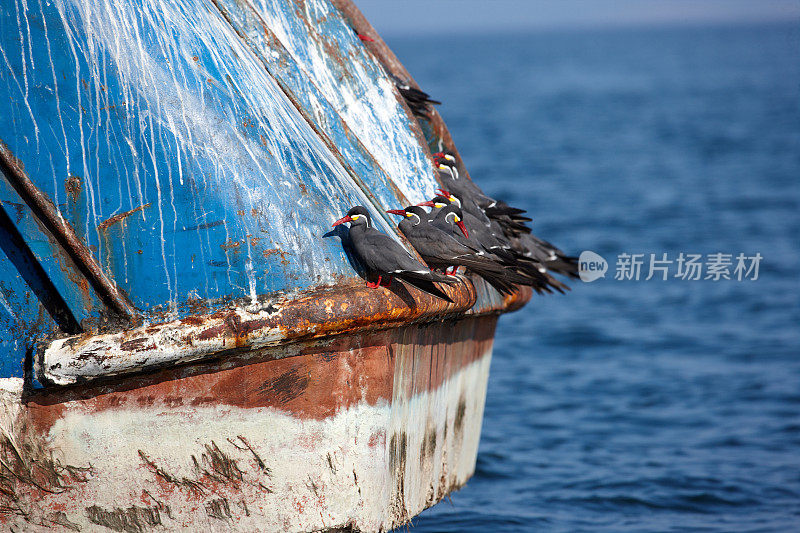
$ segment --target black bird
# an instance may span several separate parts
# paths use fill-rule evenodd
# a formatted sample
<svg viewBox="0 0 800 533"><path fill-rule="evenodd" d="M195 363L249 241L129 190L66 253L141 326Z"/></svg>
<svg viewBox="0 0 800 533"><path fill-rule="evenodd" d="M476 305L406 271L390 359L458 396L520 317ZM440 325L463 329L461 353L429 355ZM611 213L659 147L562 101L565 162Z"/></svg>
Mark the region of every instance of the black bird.
<svg viewBox="0 0 800 533"><path fill-rule="evenodd" d="M508 269L527 278L527 282L521 283L532 286L538 292L551 292L551 288L563 293L570 288L560 282L547 273L547 269L540 259L540 254L526 254L515 248L511 244L502 234L498 235L476 218L464 213L467 228L470 232L469 244L482 250ZM425 202L419 205L429 205L433 207L432 216L435 212L433 223L444 230L448 225L447 215L452 211L459 208L460 200L447 191L442 191L446 196L439 195L429 202Z"/></svg>
<svg viewBox="0 0 800 533"><path fill-rule="evenodd" d="M538 292L551 292L551 287L561 291L561 284L546 274L546 270L533 259L521 256L513 250L502 245L494 246L491 240L488 246L482 239L492 239L492 235L485 233L483 228L479 223L476 227L473 219L472 223L466 213L467 227L470 231L469 238L465 238L458 233L452 222L451 216L454 210L461 212L458 206L452 203L448 203L443 197L438 196L431 202L434 208L431 213L432 223L444 231L449 231L452 236L481 255L504 267L516 283L531 286ZM476 231L470 229L471 223ZM428 205L429 201L423 204Z"/></svg>
<svg viewBox="0 0 800 533"><path fill-rule="evenodd" d="M449 231L445 231L432 224L428 214L421 206L409 206L402 210L390 210L386 212L406 217L397 226L430 267L446 269L451 266L463 266L474 272L483 278L503 294L513 294L515 283L527 284L528 279L508 270L484 253L460 242L453 237ZM454 206L453 210L448 214L464 236L469 237L460 217L461 210Z"/></svg>
<svg viewBox="0 0 800 533"><path fill-rule="evenodd" d="M385 234L373 228L370 215L364 206L355 206L349 210L346 216L334 222L333 226L350 222L349 234L353 247L361 262L371 274L377 275L378 280L374 283L368 282L367 287L376 288L381 285L388 286L395 276L423 291L452 303L452 301L434 282L453 284L458 282L457 278L435 273L415 259L398 243Z"/></svg>
<svg viewBox="0 0 800 533"><path fill-rule="evenodd" d="M411 86L406 82L400 78L388 72L398 90L415 116L426 118L431 109L430 105L440 105L441 102L431 99L429 94Z"/></svg>
<svg viewBox="0 0 800 533"><path fill-rule="evenodd" d="M434 224L444 229L450 225L450 221L445 219L454 209L443 209L448 206L461 209L464 223L471 234L468 238L472 246L493 254L506 261L513 262L515 257L513 251L499 228L493 228L491 221L484 216L476 216L472 210L465 210L461 201L451 193L442 189L436 189L440 194L431 200L417 205L433 207ZM479 210L478 215L484 215ZM458 240L462 241L457 235Z"/></svg>
<svg viewBox="0 0 800 533"><path fill-rule="evenodd" d="M531 234L531 229L525 224L532 219L522 216L523 210L511 207L488 196L472 181L461 177L459 171L460 165L453 152L445 150L434 155L435 166L439 171L440 182L444 184L447 191L439 189L448 199L461 207L465 214L465 221L469 229L483 227L487 228L494 241L489 241L485 231L478 237L481 242L488 245L488 249L505 259L508 253L514 255L518 261L531 261L541 273L548 277L548 284L560 292L569 288L549 275L548 271L574 278L578 278L578 258L566 254L555 246ZM476 224L469 215L474 216L480 224Z"/></svg>
<svg viewBox="0 0 800 533"><path fill-rule="evenodd" d="M526 226L526 222L532 222L531 218L524 216L525 210L512 207L502 201L489 197L471 180L461 178L457 165L453 156L445 152L435 153L435 165L439 172L440 181L444 184L445 188L455 193L464 201L463 209L473 212L476 216L489 218L497 224L502 231L516 236L523 233L530 233L531 229ZM471 204L474 204L475 209L480 210L481 214L476 213Z"/></svg>

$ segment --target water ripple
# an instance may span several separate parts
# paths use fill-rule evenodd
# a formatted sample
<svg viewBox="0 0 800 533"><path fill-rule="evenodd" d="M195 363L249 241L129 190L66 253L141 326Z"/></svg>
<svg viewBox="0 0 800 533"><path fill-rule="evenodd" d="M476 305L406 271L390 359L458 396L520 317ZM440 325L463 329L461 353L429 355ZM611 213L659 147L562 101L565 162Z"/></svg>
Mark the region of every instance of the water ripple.
<svg viewBox="0 0 800 533"><path fill-rule="evenodd" d="M611 260L607 279L575 285L567 296L535 297L526 308L499 320L476 475L461 491L415 520L415 531L797 531L800 515L800 276L800 110L798 106L800 30L791 26L675 29L435 38L435 43L399 39L389 42L425 89L443 100L442 111L474 176L487 191L533 213L535 232L575 253L588 248ZM757 282L613 281L614 258L620 253L761 253L764 258ZM442 56L452 68L442 76Z"/></svg>

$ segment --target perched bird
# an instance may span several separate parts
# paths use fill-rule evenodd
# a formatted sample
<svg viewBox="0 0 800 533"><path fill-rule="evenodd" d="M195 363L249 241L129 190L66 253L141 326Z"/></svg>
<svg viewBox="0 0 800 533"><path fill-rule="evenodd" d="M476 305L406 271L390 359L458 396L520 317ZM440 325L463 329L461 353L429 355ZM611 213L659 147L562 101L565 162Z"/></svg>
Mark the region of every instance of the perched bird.
<svg viewBox="0 0 800 533"><path fill-rule="evenodd" d="M542 252L531 253L526 249L515 247L501 232L495 232L491 223L487 224L482 220L465 213L464 218L471 237L470 241L473 246L477 246L493 256L506 267L529 278L532 282L526 283L539 292L550 292L552 288L562 293L570 288L553 277L548 272L547 264L542 261ZM436 212L432 222L441 227L446 224L445 216L448 211L461 206L461 200L448 191L439 189L440 195L428 202L424 202L419 205L430 205L433 209L432 214ZM550 258L549 251L545 257ZM522 237L531 237L526 234Z"/></svg>
<svg viewBox="0 0 800 533"><path fill-rule="evenodd" d="M464 211L475 215L484 222L489 221L489 226L496 238L500 232L505 242L513 249L518 256L537 261L546 271L550 271L572 278L578 278L578 258L568 255L554 245L531 234L531 229L525 224L532 219L522 216L523 210L511 207L501 201L495 200L487 195L471 180L461 178L459 171L459 163L454 153L447 150L434 154L435 167L439 170L440 180L451 193L449 196L458 198L458 202ZM567 288L566 285L561 284L562 288Z"/></svg>
<svg viewBox="0 0 800 533"><path fill-rule="evenodd" d="M406 217L397 226L430 267L446 269L451 266L463 266L482 277L503 294L511 294L514 290L514 284L527 284L528 279L507 269L483 252L461 243L450 233L432 224L428 214L421 206L410 206L403 209L390 210L386 212ZM453 210L445 216L458 227L465 237L469 236L459 215L462 211L453 205Z"/></svg>
<svg viewBox="0 0 800 533"><path fill-rule="evenodd" d="M440 105L441 102L431 99L429 94L411 86L405 81L389 72L387 72L394 82L398 90L415 116L426 118L431 109L429 105Z"/></svg>
<svg viewBox="0 0 800 533"><path fill-rule="evenodd" d="M367 286L374 289L381 285L388 286L395 277L400 279L427 293L438 297L452 303L452 299L433 283L440 282L451 284L457 283L458 279L433 272L414 258L398 243L385 234L374 228L368 211L362 206L355 206L349 210L346 216L333 223L334 227L344 223L350 223L349 234L353 247L359 259L370 274L377 275L377 283L368 282Z"/></svg>
<svg viewBox="0 0 800 533"><path fill-rule="evenodd" d="M418 205L432 207L434 216L433 223L443 228L448 227L450 221L445 218L456 208L462 210L462 217L465 225L471 233L469 240L471 245L490 253L494 254L505 261L513 263L515 255L510 245L499 228L493 228L491 221L484 216L476 216L472 211L463 210L463 204L457 197L448 191L441 189L437 189L438 195L429 201L423 202Z"/></svg>
<svg viewBox="0 0 800 533"><path fill-rule="evenodd" d="M440 152L434 155L435 166L439 171L440 181L444 184L445 188L453 192L465 201L462 207L479 217L483 216L493 220L504 232L516 235L532 231L525 225L533 219L523 216L524 210L512 207L502 201L489 197L471 180L461 178L454 156L446 152ZM473 203L476 210L480 210L481 215L471 209Z"/></svg>

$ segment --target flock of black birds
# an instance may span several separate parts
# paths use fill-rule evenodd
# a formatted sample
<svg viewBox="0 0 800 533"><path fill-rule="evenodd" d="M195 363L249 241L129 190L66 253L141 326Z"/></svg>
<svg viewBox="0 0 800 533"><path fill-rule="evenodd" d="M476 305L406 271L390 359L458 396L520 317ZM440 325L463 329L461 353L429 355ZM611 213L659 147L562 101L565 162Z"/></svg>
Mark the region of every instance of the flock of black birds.
<svg viewBox="0 0 800 533"><path fill-rule="evenodd" d="M473 181L464 178L454 153L445 151L433 155L441 182L446 188L437 189L437 197L420 204L386 211L404 217L397 226L426 264L421 263L393 239L373 227L369 212L362 206L356 206L332 225L350 223L349 236L355 253L370 276L377 276L377 281L366 283L370 287L389 286L393 278L398 278L428 293L448 301L453 302L435 283L451 284L460 282L456 274L460 267L479 276L504 295L514 293L515 285L525 285L540 293L563 292L570 289L554 277L552 273L578 278L578 263L576 257L569 256L553 245L532 235L525 212L487 196Z"/></svg>
<svg viewBox="0 0 800 533"><path fill-rule="evenodd" d="M421 263L390 237L374 228L368 210L362 206L355 206L332 226L350 222L349 234L353 249L370 276L378 279L366 285L370 287L389 286L393 278L399 278L423 291L448 301L453 302L435 283L453 284L460 282L456 274L460 268L478 275L503 295L513 294L516 285L527 285L539 293L563 292L570 289L550 273L555 273L571 278L578 278L578 259L568 255L553 245L532 235L525 212L490 197L468 178L455 154L449 150L433 154L440 181L444 186L433 199L414 206L386 211L403 217L398 227L426 264ZM384 68L416 119L429 119L432 107L441 103ZM352 30L363 42L375 42L372 38Z"/></svg>

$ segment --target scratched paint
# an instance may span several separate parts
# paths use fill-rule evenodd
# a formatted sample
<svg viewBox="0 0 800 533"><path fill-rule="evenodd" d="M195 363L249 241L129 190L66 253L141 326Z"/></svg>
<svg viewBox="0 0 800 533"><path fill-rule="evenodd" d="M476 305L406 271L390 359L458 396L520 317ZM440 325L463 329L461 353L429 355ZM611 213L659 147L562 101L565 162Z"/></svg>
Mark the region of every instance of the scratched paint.
<svg viewBox="0 0 800 533"><path fill-rule="evenodd" d="M407 204L408 200L346 121L346 117L330 102L311 77L284 46L263 16L250 4L231 0L217 0L216 5L263 63L272 76L276 79L337 157L348 170L356 182L382 206ZM344 38L351 38L349 29ZM369 117L362 117L362 121L368 121ZM390 217L384 213L385 218Z"/></svg>
<svg viewBox="0 0 800 533"><path fill-rule="evenodd" d="M350 525L362 531L386 530L402 524L467 481L474 471L489 368L494 317L359 335L336 345L307 346L308 352L286 359L214 367L214 371L190 373L175 369L164 371L175 379L141 377L132 388L100 385L98 390L66 392L59 402L46 397L30 399L21 419L58 450L61 464L91 469L83 482L73 482L64 494L27 494L17 504L37 518L58 509L69 521L91 530L99 514L85 510L93 506L108 512L135 507L158 508L165 531L181 530L187 524L212 531L312 531ZM18 515L7 517L24 527L24 518ZM337 395L330 395L330 383L338 384Z"/></svg>
<svg viewBox="0 0 800 533"><path fill-rule="evenodd" d="M331 223L354 204L374 206L256 57L212 3L199 1L96 2L87 0L58 0L52 3L15 1L0 7L1 26L19 31L2 31L0 85L8 96L6 113L0 113L0 135L40 188L50 196L80 236L97 255L99 261L140 310L184 316L185 301L228 299L335 282L356 275L336 237L324 237ZM78 178L82 186L77 195L67 186ZM388 203L385 189L373 192ZM381 216L376 223L389 232ZM51 268L51 277L64 277ZM42 238L29 232L31 241Z"/></svg>
<svg viewBox="0 0 800 533"><path fill-rule="evenodd" d="M432 197L435 182L431 165L410 127L409 120L396 99L392 83L381 66L362 44L354 30L349 27L338 10L325 0L308 0L299 4L288 0L255 0L254 5L307 75L321 91L337 112L367 147L409 200L416 203Z"/></svg>

